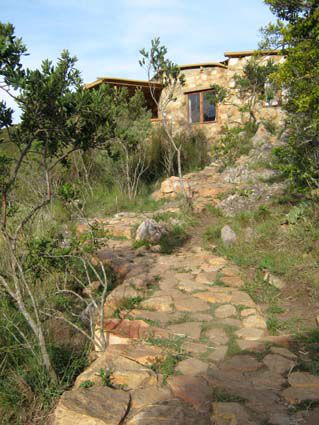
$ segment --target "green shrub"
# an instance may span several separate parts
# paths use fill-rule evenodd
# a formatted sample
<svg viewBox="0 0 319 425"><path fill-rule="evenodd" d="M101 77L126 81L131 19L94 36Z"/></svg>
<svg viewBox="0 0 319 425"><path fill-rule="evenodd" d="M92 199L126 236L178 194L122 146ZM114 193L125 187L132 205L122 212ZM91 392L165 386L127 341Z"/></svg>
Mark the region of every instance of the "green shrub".
<svg viewBox="0 0 319 425"><path fill-rule="evenodd" d="M242 155L248 154L252 147L251 136L251 130L250 125L246 128L240 127L235 127L231 128L227 127L224 127L222 136L213 142L211 151L212 157L216 160L221 161L223 167L229 166L233 165L238 158Z"/></svg>
<svg viewBox="0 0 319 425"><path fill-rule="evenodd" d="M159 242L160 246L160 252L164 254L170 254L175 250L183 245L189 237L186 231L185 226L177 225L175 225L171 227L167 233L163 234Z"/></svg>
<svg viewBox="0 0 319 425"><path fill-rule="evenodd" d="M144 180L149 181L155 181L165 176L178 175L176 153L173 147L167 138L164 130L160 125L154 129L150 143L148 163L149 161L149 168L144 177ZM208 163L208 143L205 134L199 129L188 129L178 133L175 137L175 142L177 146L182 145L181 158L183 173L199 170L205 167Z"/></svg>

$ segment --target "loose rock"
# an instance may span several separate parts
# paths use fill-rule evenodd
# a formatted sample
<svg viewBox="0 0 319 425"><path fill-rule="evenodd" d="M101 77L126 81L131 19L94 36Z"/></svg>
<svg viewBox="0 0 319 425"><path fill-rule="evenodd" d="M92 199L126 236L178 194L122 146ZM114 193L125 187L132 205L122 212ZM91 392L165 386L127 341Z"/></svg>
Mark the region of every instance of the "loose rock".
<svg viewBox="0 0 319 425"><path fill-rule="evenodd" d="M230 246L237 242L237 235L229 225L227 225L223 227L221 231L221 238L225 246Z"/></svg>
<svg viewBox="0 0 319 425"><path fill-rule="evenodd" d="M163 226L158 223L153 219L146 219L145 221L141 223L136 232L135 240L138 241L143 241L151 243L155 243L159 242L162 236L165 232L165 230Z"/></svg>

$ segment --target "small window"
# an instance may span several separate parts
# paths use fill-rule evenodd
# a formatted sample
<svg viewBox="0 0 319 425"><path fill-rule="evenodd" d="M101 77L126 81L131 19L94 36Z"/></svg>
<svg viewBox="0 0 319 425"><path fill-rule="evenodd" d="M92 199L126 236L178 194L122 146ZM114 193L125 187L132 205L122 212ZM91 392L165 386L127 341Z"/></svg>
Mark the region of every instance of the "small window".
<svg viewBox="0 0 319 425"><path fill-rule="evenodd" d="M193 93L195 94L191 94L188 96L189 106L189 117L190 123L196 123L200 122L200 93Z"/></svg>
<svg viewBox="0 0 319 425"><path fill-rule="evenodd" d="M199 92L188 94L188 107L189 123L195 123L214 122L216 119L216 105L214 100L212 91L206 91L202 92Z"/></svg>
<svg viewBox="0 0 319 425"><path fill-rule="evenodd" d="M206 122L215 121L216 119L216 109L214 100L212 92L207 91L209 92L206 92L202 93L203 99L203 121Z"/></svg>

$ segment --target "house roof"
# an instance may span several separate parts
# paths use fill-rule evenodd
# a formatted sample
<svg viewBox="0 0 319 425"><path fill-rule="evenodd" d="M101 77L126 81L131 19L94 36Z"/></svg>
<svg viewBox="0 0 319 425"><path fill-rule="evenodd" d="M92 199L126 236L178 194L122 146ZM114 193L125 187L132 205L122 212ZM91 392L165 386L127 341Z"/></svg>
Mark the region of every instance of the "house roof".
<svg viewBox="0 0 319 425"><path fill-rule="evenodd" d="M119 78L105 76L103 77L98 77L98 79L91 83L85 84L85 87L88 89L93 88L103 83L119 86L128 87L137 87L146 88L153 87L156 89L162 89L163 87L161 83L154 81L151 82L147 80L139 80Z"/></svg>
<svg viewBox="0 0 319 425"><path fill-rule="evenodd" d="M246 50L248 51L229 52L225 52L224 55L225 57L232 58L238 58L247 56L260 55L281 55L281 52L278 50Z"/></svg>
<svg viewBox="0 0 319 425"><path fill-rule="evenodd" d="M194 64L190 64L180 65L180 69L183 70L201 68L213 67L217 67L227 69L228 67L227 65L229 58L239 58L247 56L260 55L283 55L279 50L266 50L262 51L254 50L246 50L248 51L230 52L225 52L224 55L227 59L221 62L207 62ZM129 79L121 78L117 78L106 76L102 76L104 77L99 77L93 82L85 84L85 88L90 89L98 86L103 83L119 86L128 87L139 87L143 89L147 88L152 87L156 89L161 90L163 87L161 83L155 81Z"/></svg>
<svg viewBox="0 0 319 425"><path fill-rule="evenodd" d="M217 67L226 68L228 67L224 64L220 62L204 62L206 63L190 64L181 65L178 67L182 70L199 68L212 67Z"/></svg>

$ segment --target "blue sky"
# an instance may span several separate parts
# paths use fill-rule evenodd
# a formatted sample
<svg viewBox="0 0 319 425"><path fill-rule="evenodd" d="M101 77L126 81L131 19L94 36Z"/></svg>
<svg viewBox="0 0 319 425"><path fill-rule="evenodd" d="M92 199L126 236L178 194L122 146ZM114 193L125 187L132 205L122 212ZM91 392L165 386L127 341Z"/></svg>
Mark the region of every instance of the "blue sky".
<svg viewBox="0 0 319 425"><path fill-rule="evenodd" d="M30 55L23 60L28 67L38 67L44 58L55 60L65 48L78 57L78 67L81 71L83 80L89 82L102 75L134 78L145 78L144 72L138 65L139 49L149 46L151 38L160 36L163 44L167 45L170 58L180 64L222 60L224 51L248 50L256 48L259 40L259 28L271 21L272 15L261 0L101 0L0 0L0 21L10 22L15 26L17 35L22 37L29 50Z"/></svg>

